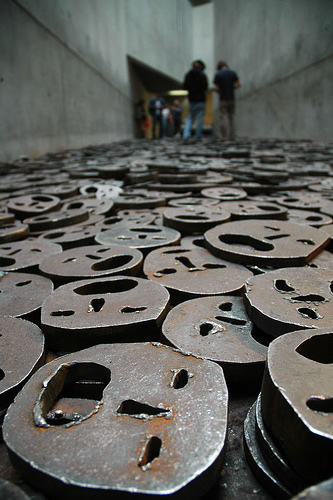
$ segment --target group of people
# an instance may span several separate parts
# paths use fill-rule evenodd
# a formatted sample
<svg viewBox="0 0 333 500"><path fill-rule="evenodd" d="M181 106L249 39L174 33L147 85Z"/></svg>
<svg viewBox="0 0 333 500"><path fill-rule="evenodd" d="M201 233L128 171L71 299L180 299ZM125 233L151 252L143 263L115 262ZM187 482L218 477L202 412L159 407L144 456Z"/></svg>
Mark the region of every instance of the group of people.
<svg viewBox="0 0 333 500"><path fill-rule="evenodd" d="M191 138L193 124L196 122L195 133L195 140L200 140L202 136L208 86L208 78L204 72L205 68L205 64L200 60L195 60L192 64L191 70L186 73L183 84L183 89L188 91L189 109L189 113L186 120L182 136L185 142ZM219 108L220 138L223 140L228 139L235 140L235 90L242 85L237 74L234 70L230 69L227 63L221 60L217 65L217 71L213 81L215 90L219 95ZM178 100L175 100L171 106L165 102L164 98L160 94L156 94L150 101L149 106L149 113L152 118L152 135L154 140L157 136L157 127L159 127L159 137L164 138L171 135L181 136L181 130L182 114L183 108Z"/></svg>
<svg viewBox="0 0 333 500"><path fill-rule="evenodd" d="M173 101L172 107L166 103L163 97L159 93L149 101L149 112L152 118L152 135L154 140L156 138L157 128L159 126L159 137L162 138L175 135L180 135L181 124L183 107L177 99Z"/></svg>

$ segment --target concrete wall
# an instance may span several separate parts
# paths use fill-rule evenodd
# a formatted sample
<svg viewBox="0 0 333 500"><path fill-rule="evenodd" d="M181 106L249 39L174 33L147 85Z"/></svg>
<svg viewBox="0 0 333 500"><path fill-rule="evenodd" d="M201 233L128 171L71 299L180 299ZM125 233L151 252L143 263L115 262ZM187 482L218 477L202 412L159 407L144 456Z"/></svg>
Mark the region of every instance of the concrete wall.
<svg viewBox="0 0 333 500"><path fill-rule="evenodd" d="M33 158L48 151L54 151L125 139L133 136L133 99L127 59L128 55L177 79L181 79L192 58L192 8L188 1L178 0L57 0L0 0L0 103L2 114L0 125L0 161L12 160L23 154Z"/></svg>
<svg viewBox="0 0 333 500"><path fill-rule="evenodd" d="M215 60L225 59L238 74L243 85L237 92L237 120L239 136L294 138L306 138L328 141L332 140L333 119L332 106L332 88L333 66L332 56L333 38L333 0L232 0L214 0L215 38Z"/></svg>

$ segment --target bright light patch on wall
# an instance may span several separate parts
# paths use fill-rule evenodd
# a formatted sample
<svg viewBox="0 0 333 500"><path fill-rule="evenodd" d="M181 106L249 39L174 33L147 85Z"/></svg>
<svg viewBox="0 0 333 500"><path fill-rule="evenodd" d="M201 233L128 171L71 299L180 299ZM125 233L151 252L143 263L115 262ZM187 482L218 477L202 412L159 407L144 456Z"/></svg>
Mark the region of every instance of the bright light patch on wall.
<svg viewBox="0 0 333 500"><path fill-rule="evenodd" d="M186 90L170 90L172 91L168 91L167 94L171 96L184 96L188 95L188 91Z"/></svg>

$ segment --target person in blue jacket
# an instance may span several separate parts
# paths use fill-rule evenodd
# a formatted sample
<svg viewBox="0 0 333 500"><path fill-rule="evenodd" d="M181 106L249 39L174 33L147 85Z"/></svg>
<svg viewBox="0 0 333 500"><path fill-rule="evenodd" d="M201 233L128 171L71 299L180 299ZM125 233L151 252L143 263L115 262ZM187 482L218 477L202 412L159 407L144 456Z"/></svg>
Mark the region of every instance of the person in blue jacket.
<svg viewBox="0 0 333 500"><path fill-rule="evenodd" d="M157 124L159 127L159 138L163 137L162 136L163 131L162 120L162 111L165 106L165 102L164 98L161 97L159 93L155 93L157 94L152 98L151 99L149 103L149 112L152 117L152 135L154 140L156 137L156 130Z"/></svg>
<svg viewBox="0 0 333 500"><path fill-rule="evenodd" d="M229 68L228 64L224 61L220 60L217 65L217 72L214 78L215 89L218 93L220 98L219 108L220 122L221 139L226 139L228 136L228 125L229 127L229 138L234 141L235 137L235 95L234 90L242 86L241 85L239 78L236 72Z"/></svg>

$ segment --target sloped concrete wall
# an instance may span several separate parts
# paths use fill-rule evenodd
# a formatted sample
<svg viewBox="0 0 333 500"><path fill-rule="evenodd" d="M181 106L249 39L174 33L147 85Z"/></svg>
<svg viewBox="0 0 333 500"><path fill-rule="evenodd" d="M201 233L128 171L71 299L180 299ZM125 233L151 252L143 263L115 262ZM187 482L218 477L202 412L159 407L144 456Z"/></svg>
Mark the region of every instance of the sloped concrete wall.
<svg viewBox="0 0 333 500"><path fill-rule="evenodd" d="M215 60L225 59L238 74L243 85L237 92L237 120L239 136L295 138L306 138L328 141L332 140L332 128L333 122L331 85L333 73L332 51L333 43L333 2L329 0L288 0L288 2L277 0L214 0L215 36Z"/></svg>
<svg viewBox="0 0 333 500"><path fill-rule="evenodd" d="M0 0L0 103L2 114L0 125L0 161L12 160L24 154L34 158L48 151L54 151L125 139L133 136L133 108L127 54L146 64L181 80L192 56L191 4L180 0L95 0Z"/></svg>

